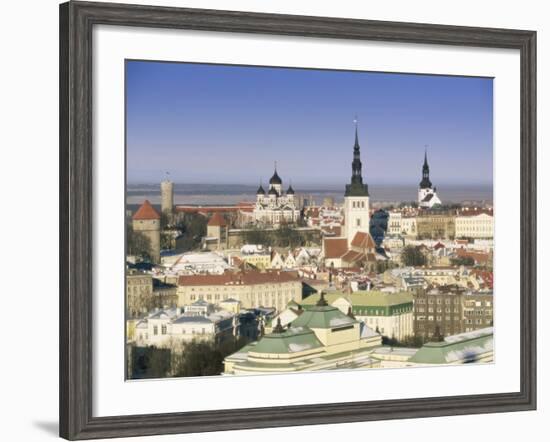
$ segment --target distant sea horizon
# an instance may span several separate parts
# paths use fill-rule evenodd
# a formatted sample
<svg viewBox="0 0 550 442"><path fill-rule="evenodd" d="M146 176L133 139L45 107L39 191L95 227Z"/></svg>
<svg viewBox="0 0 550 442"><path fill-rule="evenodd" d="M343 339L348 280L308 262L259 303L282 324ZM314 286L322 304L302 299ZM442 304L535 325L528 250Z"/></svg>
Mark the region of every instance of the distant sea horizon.
<svg viewBox="0 0 550 442"><path fill-rule="evenodd" d="M255 201L258 185L236 184L198 184L174 183L174 204L179 205L232 205L245 201ZM437 193L443 203L457 203L472 202L488 204L493 204L493 186L489 184L444 184L437 187ZM413 201L417 201L418 184L369 184L369 191L371 202L388 204ZM292 184L297 195L302 195L307 198L312 198L317 205L322 204L324 198L333 198L338 205L343 202L345 185L305 185L301 186ZM141 204L146 198L153 204L160 204L160 183L127 183L126 205L132 205ZM268 190L268 186L264 184L264 190Z"/></svg>

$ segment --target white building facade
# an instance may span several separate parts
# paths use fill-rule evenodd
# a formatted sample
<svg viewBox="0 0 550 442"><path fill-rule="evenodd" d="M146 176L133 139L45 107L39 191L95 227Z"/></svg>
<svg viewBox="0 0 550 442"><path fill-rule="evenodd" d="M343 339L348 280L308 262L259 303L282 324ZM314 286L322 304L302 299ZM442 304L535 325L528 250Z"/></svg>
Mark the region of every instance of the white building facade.
<svg viewBox="0 0 550 442"><path fill-rule="evenodd" d="M493 216L486 213L480 213L480 214L469 216L457 216L455 220L455 229L456 231L455 236L458 238L465 238L488 239L493 238L494 230L494 225Z"/></svg>

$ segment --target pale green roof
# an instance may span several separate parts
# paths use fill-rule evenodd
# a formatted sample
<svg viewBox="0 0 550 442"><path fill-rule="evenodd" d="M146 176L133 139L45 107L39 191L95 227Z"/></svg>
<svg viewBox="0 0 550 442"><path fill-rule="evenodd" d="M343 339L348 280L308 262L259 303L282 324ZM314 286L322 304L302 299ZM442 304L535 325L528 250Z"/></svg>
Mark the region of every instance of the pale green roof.
<svg viewBox="0 0 550 442"><path fill-rule="evenodd" d="M442 342L431 342L427 343L418 350L414 356L410 358L410 362L425 364L447 364L455 362L474 362L483 354L493 351L493 328L487 328L471 332L465 333L448 337Z"/></svg>
<svg viewBox="0 0 550 442"><path fill-rule="evenodd" d="M403 292L384 292L371 290L373 291L359 291L351 293L351 294L339 292L325 293L325 298L328 303L331 304L339 298L345 298L355 307L384 307L413 303L413 296L411 292L401 291ZM315 305L319 299L320 295L319 294L315 294L308 297L302 301L302 306L308 306Z"/></svg>
<svg viewBox="0 0 550 442"><path fill-rule="evenodd" d="M291 323L293 327L324 328L335 328L350 325L359 322L342 313L338 308L330 306L315 306L306 310Z"/></svg>
<svg viewBox="0 0 550 442"><path fill-rule="evenodd" d="M263 336L254 347L249 350L258 353L291 353L303 351L322 347L322 343L317 338L314 333L310 329L303 327L292 327L282 333L273 333Z"/></svg>

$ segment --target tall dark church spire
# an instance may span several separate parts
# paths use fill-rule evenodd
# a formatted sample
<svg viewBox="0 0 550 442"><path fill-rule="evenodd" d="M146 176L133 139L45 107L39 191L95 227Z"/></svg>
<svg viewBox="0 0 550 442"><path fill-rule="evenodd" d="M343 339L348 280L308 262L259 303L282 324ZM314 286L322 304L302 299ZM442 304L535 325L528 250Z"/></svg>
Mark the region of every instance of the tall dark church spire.
<svg viewBox="0 0 550 442"><path fill-rule="evenodd" d="M427 147L425 147L425 152L424 163L422 169L422 180L420 183L420 188L424 189L427 188L431 188L432 184L429 178L429 167L427 157Z"/></svg>
<svg viewBox="0 0 550 442"><path fill-rule="evenodd" d="M363 184L362 171L362 165L360 157L360 147L358 139L358 121L356 116L354 120L355 126L355 142L353 150L352 172L351 183L346 186L345 196L369 196L368 191L368 184Z"/></svg>

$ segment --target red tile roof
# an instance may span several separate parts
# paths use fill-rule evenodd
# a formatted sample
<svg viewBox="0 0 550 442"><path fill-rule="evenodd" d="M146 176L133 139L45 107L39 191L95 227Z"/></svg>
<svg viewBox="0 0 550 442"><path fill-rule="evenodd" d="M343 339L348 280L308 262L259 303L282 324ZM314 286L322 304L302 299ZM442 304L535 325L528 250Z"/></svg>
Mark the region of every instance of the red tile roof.
<svg viewBox="0 0 550 442"><path fill-rule="evenodd" d="M211 218L208 223L208 226L225 226L227 225L225 220L223 216L222 216L220 212L215 212Z"/></svg>
<svg viewBox="0 0 550 442"><path fill-rule="evenodd" d="M469 257L473 259L476 264L480 264L487 263L489 260L489 254L487 253L473 251L469 251L465 249L461 248L456 250L456 255L459 257L464 258Z"/></svg>
<svg viewBox="0 0 550 442"><path fill-rule="evenodd" d="M323 242L324 248L324 257L330 259L339 258L347 252L347 238L325 238Z"/></svg>
<svg viewBox="0 0 550 442"><path fill-rule="evenodd" d="M471 272L483 280L484 284L486 284L488 288L493 289L493 272L489 271L486 271L475 269Z"/></svg>
<svg viewBox="0 0 550 442"><path fill-rule="evenodd" d="M359 262L365 260L366 256L363 253L350 250L349 250L346 254L342 256L342 260L346 262L354 263L355 262Z"/></svg>
<svg viewBox="0 0 550 442"><path fill-rule="evenodd" d="M236 212L249 209L251 206L244 202L242 202L237 205L233 206L176 206L176 212L193 213L213 213L220 212L225 213Z"/></svg>
<svg viewBox="0 0 550 442"><path fill-rule="evenodd" d="M178 277L178 286L196 286L219 285L253 285L275 283L283 283L297 281L301 281L296 272L272 271L268 272L248 271L249 272L230 273L226 273L219 275L182 275Z"/></svg>
<svg viewBox="0 0 550 442"><path fill-rule="evenodd" d="M153 207L148 200L145 200L143 204L139 208L133 216L132 219L135 220L151 220L160 219L160 215Z"/></svg>
<svg viewBox="0 0 550 442"><path fill-rule="evenodd" d="M354 237L351 243L351 246L363 249L374 249L376 246L374 241L370 233L364 232L357 232Z"/></svg>

